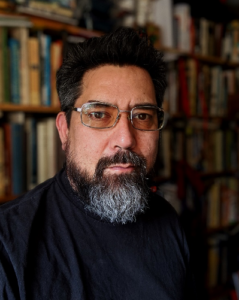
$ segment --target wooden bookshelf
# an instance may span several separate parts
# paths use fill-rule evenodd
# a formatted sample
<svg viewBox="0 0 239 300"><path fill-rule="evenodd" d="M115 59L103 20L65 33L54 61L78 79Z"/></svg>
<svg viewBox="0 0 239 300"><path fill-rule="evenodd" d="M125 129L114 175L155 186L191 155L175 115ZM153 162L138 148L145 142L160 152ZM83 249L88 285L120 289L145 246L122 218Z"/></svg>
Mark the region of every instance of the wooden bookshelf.
<svg viewBox="0 0 239 300"><path fill-rule="evenodd" d="M45 106L41 106L25 105L7 104L3 103L5 104L0 103L0 111L5 112L15 112L19 111L26 112L31 113L29 112L36 113L46 113L55 114L59 112L60 110L61 109L57 107Z"/></svg>
<svg viewBox="0 0 239 300"><path fill-rule="evenodd" d="M239 62L236 62L230 61L224 58L212 56L198 54L190 52L180 50L180 49L165 47L161 47L157 49L165 53L167 53L174 54L180 57L188 57L193 58L205 63L214 64L220 65L228 67L239 67Z"/></svg>
<svg viewBox="0 0 239 300"><path fill-rule="evenodd" d="M21 13L20 15L23 15L28 17L31 22L32 22L35 29L46 30L44 29L61 32L65 31L69 34L75 35L87 38L89 38L102 35L102 32L91 30L90 30L76 26L47 19L35 16L29 16L31 15Z"/></svg>
<svg viewBox="0 0 239 300"><path fill-rule="evenodd" d="M26 13L16 13L14 6L7 1L0 1L0 13L7 14L25 16L32 22L34 30L44 30L54 32L58 34L65 32L70 35L79 36L89 38L96 36L100 36L104 33L93 30L87 30L87 29L65 23L44 18L43 17L30 15ZM233 62L223 58L207 55L203 55L189 52L178 49L166 47L160 47L159 49L164 53L173 54L177 58L183 57L184 58L193 58L204 64L221 66L223 68L235 68L239 67L239 62ZM0 113L7 115L10 112L18 112L18 111L35 114L41 114L46 117L51 114L56 114L60 111L59 107L36 106L28 105L19 105L4 103L0 103ZM173 122L178 119L185 120L184 127L188 121L192 121L193 119L197 119L203 123L230 121L232 120L228 116L218 117L208 115L206 118L205 116L193 115L187 116L181 113L177 113L174 115L169 115L169 122ZM225 170L222 172L215 172L205 173L199 172L199 177L203 182L212 181L217 178L229 176L234 176L238 179L238 168L233 170ZM233 224L228 226L215 228L207 230L204 226L202 230L205 237L209 234L213 234L220 231L229 230L237 224ZM221 289L215 288L212 293L210 291L210 299L220 299L220 296L229 294L223 287ZM155 183L159 185L171 180L174 175L173 173L171 177L165 178L158 176L153 179ZM0 204L10 201L18 197L14 195L8 195L0 197ZM234 99L237 100L238 97Z"/></svg>

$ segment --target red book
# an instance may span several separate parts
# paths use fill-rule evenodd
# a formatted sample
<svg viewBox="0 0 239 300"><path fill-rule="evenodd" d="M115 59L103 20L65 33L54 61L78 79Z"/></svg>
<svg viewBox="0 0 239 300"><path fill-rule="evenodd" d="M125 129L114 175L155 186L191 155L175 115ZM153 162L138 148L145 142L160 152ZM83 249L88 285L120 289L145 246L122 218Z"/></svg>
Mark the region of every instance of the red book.
<svg viewBox="0 0 239 300"><path fill-rule="evenodd" d="M190 117L191 112L190 111L190 105L188 89L186 74L186 68L185 59L181 58L180 57L178 61L179 77L179 107L184 114L188 117Z"/></svg>

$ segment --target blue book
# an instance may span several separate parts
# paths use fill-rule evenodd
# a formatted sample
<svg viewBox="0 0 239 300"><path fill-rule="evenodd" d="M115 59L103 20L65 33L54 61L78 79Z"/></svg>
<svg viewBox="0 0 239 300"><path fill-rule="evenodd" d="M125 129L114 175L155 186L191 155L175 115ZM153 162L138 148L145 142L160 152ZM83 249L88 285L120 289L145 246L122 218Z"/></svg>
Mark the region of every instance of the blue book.
<svg viewBox="0 0 239 300"><path fill-rule="evenodd" d="M11 102L15 104L20 104L20 72L19 74L20 66L20 56L19 58L20 45L18 40L14 38L9 38L8 45L9 43L10 61L10 86Z"/></svg>
<svg viewBox="0 0 239 300"><path fill-rule="evenodd" d="M25 192L25 170L24 165L25 167L24 140L24 125L22 124L16 123L12 123L10 124L11 130L11 153L12 161L11 165L12 169L12 194L15 195L19 195Z"/></svg>
<svg viewBox="0 0 239 300"><path fill-rule="evenodd" d="M42 105L49 106L51 105L51 57L50 53L51 43L51 36L43 33L39 32L40 41L41 53L40 51L41 59L41 99Z"/></svg>

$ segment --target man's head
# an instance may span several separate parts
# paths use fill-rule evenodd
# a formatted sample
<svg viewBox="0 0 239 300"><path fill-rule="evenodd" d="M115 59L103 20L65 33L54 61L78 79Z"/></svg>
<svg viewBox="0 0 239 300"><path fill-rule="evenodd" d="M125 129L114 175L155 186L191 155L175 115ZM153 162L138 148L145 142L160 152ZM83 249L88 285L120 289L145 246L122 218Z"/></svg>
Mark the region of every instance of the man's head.
<svg viewBox="0 0 239 300"><path fill-rule="evenodd" d="M149 43L146 37L140 37L134 30L122 28L111 34L98 38L94 38L76 46L69 50L57 75L57 87L63 112L59 113L57 117L57 126L67 159L66 168L69 180L73 188L84 202L87 209L112 222L119 222L124 223L134 220L137 213L144 210L147 204L148 189L145 178L152 169L156 158L159 134L157 126L158 122L157 114L153 116L154 121L149 124L148 120L155 111L160 112L155 106L161 106L165 85L165 68L161 56ZM114 112L121 109L114 123L110 121L116 118L109 108L102 110L102 102L114 107ZM86 117L82 117L82 105L86 106ZM132 109L130 123L129 119L129 113ZM80 108L75 112L72 107ZM68 119L65 115L70 111ZM93 112L91 106L95 107ZM101 122L107 120L106 124ZM95 102L95 104L85 104ZM141 109L146 109L148 113Z"/></svg>

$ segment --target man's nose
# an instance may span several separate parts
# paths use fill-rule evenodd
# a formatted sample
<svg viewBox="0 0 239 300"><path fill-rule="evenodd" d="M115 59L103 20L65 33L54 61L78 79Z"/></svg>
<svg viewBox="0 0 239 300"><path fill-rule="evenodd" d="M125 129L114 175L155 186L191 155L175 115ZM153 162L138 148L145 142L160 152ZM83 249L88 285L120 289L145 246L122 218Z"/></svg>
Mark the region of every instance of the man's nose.
<svg viewBox="0 0 239 300"><path fill-rule="evenodd" d="M135 137L136 131L133 127L131 123L130 118L128 113L120 113L117 123L114 128L114 131L111 137L112 147L116 148L115 147L123 149L132 149L135 147L136 143L136 139Z"/></svg>

